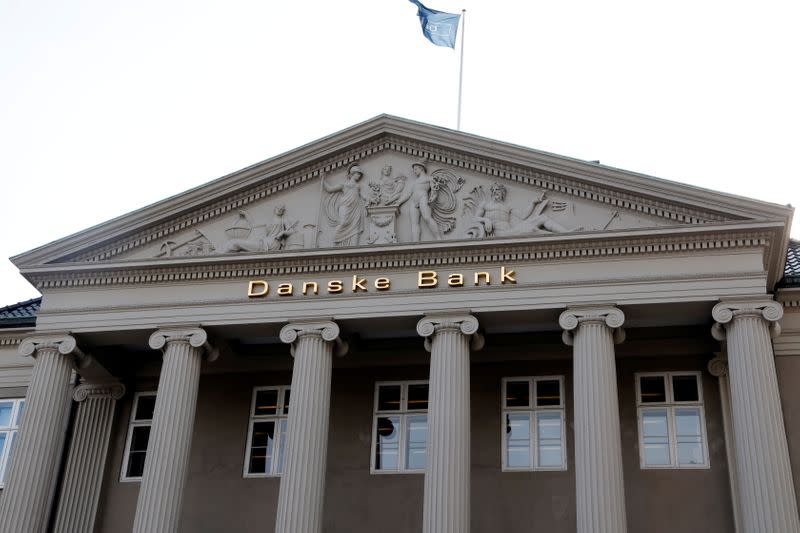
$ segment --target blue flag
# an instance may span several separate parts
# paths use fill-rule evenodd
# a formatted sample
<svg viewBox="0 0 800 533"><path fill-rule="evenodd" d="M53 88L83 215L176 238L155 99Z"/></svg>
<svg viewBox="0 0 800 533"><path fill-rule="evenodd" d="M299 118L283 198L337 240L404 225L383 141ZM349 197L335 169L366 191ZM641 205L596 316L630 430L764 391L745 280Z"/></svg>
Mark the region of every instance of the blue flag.
<svg viewBox="0 0 800 533"><path fill-rule="evenodd" d="M427 8L422 3L417 0L408 0L418 7L418 15L420 19L423 33L426 38L434 44L440 46L455 48L456 36L460 18L460 14L455 14L447 13Z"/></svg>

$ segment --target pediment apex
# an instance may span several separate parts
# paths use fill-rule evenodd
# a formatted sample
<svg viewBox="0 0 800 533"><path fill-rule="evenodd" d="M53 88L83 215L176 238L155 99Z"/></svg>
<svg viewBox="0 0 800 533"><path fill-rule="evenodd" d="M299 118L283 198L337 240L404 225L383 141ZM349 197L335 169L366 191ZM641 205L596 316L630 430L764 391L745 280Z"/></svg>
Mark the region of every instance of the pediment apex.
<svg viewBox="0 0 800 533"><path fill-rule="evenodd" d="M576 204L593 202L613 213L616 206L632 217L639 216L641 225L668 225L717 223L751 220L781 220L785 225L786 240L793 210L789 207L748 199L493 140L470 134L387 115L380 115L366 121L138 210L14 257L11 261L19 267L67 262L93 262L117 259L145 246L164 247L167 241L182 246L192 238L193 247L215 248L213 235L205 236L205 221L223 218L230 219L253 203L294 190L318 190L321 174L328 174L332 188L342 186L351 166L358 162L376 172L377 159L387 154L402 164L404 177L414 179L409 167L414 160L426 157L438 170L447 170L458 179L463 174L473 177L462 184L458 199L461 203L483 183L487 192L492 182L507 184L512 196L522 188L539 188L551 196L552 208L574 198ZM251 223L274 227L277 219L271 214ZM531 224L531 231L548 231L541 225ZM287 204L287 221L297 208ZM549 227L582 228L559 223ZM181 242L169 240L171 235L180 235ZM295 228L293 239L300 240L299 230ZM602 220L590 227L601 230ZM507 211L523 208L509 204ZM456 219L459 215L453 211L449 216ZM208 244L191 232L199 233Z"/></svg>

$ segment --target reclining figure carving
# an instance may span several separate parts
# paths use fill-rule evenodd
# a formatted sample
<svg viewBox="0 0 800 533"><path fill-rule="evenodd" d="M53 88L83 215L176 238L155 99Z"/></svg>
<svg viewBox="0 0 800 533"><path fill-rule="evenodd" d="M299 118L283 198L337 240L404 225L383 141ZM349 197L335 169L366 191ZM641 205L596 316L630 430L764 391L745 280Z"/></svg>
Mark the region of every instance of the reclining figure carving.
<svg viewBox="0 0 800 533"><path fill-rule="evenodd" d="M270 224L252 227L244 211L240 211L237 218L232 227L225 230L229 238L223 245L223 253L242 252L264 252L284 249L287 238L295 233L298 221L290 222L285 216L285 207L282 203L275 207L273 219Z"/></svg>
<svg viewBox="0 0 800 533"><path fill-rule="evenodd" d="M516 236L541 233L560 233L571 231L543 212L550 206L554 210L563 210L567 206L562 202L551 202L543 191L534 193L532 201L527 209L522 211L508 207L505 203L508 189L502 184L496 182L491 185L488 194L482 186L476 186L464 200L463 213L472 217L472 221L467 228L465 233L468 238L482 238L494 236Z"/></svg>

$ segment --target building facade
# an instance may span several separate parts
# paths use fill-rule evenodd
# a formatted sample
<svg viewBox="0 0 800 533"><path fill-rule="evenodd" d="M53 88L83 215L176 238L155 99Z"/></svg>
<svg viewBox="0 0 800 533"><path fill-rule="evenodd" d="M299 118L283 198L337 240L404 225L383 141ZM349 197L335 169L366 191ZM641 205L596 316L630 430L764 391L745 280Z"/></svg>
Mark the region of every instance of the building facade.
<svg viewBox="0 0 800 533"><path fill-rule="evenodd" d="M684 185L382 115L308 145L11 259L44 297L0 310L0 531L114 532L125 531L427 532L798 532L797 491L800 455L800 392L800 245L789 238L793 209Z"/></svg>

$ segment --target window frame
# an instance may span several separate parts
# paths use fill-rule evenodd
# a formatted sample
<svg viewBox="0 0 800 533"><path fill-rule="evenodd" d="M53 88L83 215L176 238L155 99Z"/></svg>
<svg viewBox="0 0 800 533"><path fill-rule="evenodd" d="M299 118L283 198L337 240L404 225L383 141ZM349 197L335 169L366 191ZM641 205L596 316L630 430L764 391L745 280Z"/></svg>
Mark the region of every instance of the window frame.
<svg viewBox="0 0 800 533"><path fill-rule="evenodd" d="M0 427L0 433L7 435L6 440L0 450L0 490L5 487L9 463L14 458L11 457L14 444L18 436L20 425L18 418L21 408L24 415L24 405L27 399L23 397L21 398L0 398L0 402L13 402L9 425Z"/></svg>
<svg viewBox="0 0 800 533"><path fill-rule="evenodd" d="M635 373L635 387L637 415L637 444L639 449L640 469L645 470L702 470L711 468L708 446L708 439L705 415L703 388L703 373L699 371L667 371L665 372L643 372ZM698 409L700 421L701 442L704 462L700 464L678 464L678 446L676 428L675 411L686 407ZM646 464L643 442L644 435L643 428L643 412L665 410L667 414L667 436L669 451L670 465L652 465ZM665 384L665 402L643 402L641 396L641 377L663 377ZM675 401L672 377L695 376L698 394L698 399L690 401Z"/></svg>
<svg viewBox="0 0 800 533"><path fill-rule="evenodd" d="M156 397L156 391L143 391L134 393L128 427L119 482L140 482L144 476L127 476L128 465L130 453L130 448L134 427L141 427L148 426L152 428L153 419L141 420L135 420L136 412L138 408L138 402L141 397L146 396L151 396ZM148 449L150 440L148 436ZM154 415L155 413L155 405L154 407ZM146 461L146 453L145 455L145 463Z"/></svg>
<svg viewBox="0 0 800 533"><path fill-rule="evenodd" d="M543 375L541 376L525 376L505 377L501 378L500 396L501 468L501 472L539 472L568 471L568 465L566 431L566 408L565 375ZM529 436L530 448L529 457L531 466L523 467L512 467L507 465L507 446L506 415L511 412L517 412L528 413L529 417L530 431ZM538 414L543 412L556 412L560 413L561 435L561 454L562 462L561 466L539 466L539 455ZM535 406L537 387L538 381L553 381L558 380L560 391L560 404L556 406ZM529 397L527 406L506 407L506 388L508 382L519 382L528 380L529 386Z"/></svg>
<svg viewBox="0 0 800 533"><path fill-rule="evenodd" d="M275 472L278 457L285 442L281 442L280 435L280 424L281 420L286 420L288 435L288 413L285 412L285 392L291 390L291 385L268 385L266 386L257 386L253 387L248 416L248 428L245 446L245 452L243 468L243 478L280 478L284 472ZM270 472L260 473L253 473L249 472L249 468L252 448L252 433L255 422L268 422L275 421L275 445L273 453L274 460L270 463ZM276 390L278 397L275 414L261 415L255 415L254 411L258 392L265 390Z"/></svg>
<svg viewBox="0 0 800 533"><path fill-rule="evenodd" d="M422 414L426 416L427 433L426 438L426 466L427 460L429 429L429 409L408 410L408 385L428 385L428 405L430 405L430 391L429 380L423 379L421 380L406 380L376 381L374 386L370 456L370 474L381 475L412 474L424 474L426 469L410 469L406 467L407 463L406 450L408 417ZM398 449L398 470L375 469L376 452L377 421L380 416L396 416L400 418ZM400 409L393 411L378 411L378 395L380 386L391 386L396 385L401 386L400 401Z"/></svg>

